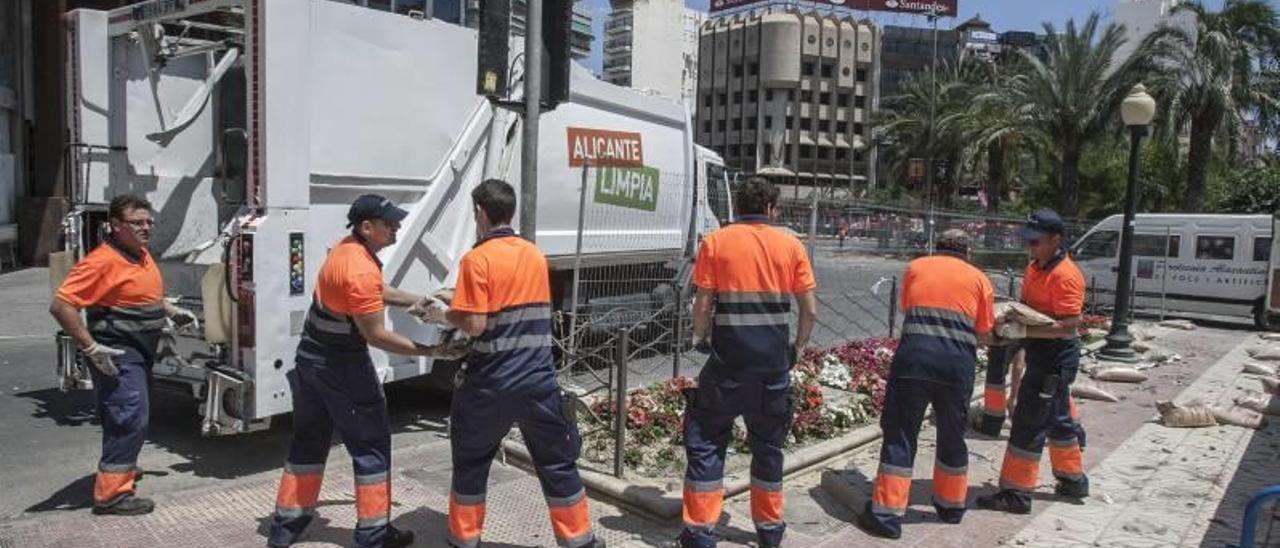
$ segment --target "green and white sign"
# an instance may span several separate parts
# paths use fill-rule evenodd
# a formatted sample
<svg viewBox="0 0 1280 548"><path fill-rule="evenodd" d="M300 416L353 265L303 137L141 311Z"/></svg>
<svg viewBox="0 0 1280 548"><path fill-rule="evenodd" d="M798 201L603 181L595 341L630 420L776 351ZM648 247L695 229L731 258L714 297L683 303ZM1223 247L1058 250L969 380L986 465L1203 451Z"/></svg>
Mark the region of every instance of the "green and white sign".
<svg viewBox="0 0 1280 548"><path fill-rule="evenodd" d="M659 172L656 168L642 167L597 167L594 201L598 203L649 211L656 211L659 188Z"/></svg>

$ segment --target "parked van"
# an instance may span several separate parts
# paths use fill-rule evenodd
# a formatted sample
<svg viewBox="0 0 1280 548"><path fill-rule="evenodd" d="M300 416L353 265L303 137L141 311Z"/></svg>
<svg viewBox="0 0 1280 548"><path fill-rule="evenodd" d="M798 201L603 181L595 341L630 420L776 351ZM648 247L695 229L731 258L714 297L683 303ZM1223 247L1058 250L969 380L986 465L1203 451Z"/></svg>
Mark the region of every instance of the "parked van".
<svg viewBox="0 0 1280 548"><path fill-rule="evenodd" d="M1280 310L1280 294L1272 298L1271 289L1277 285L1271 273L1277 271L1272 261L1275 229L1273 216L1267 215L1190 214L1138 214L1134 225L1133 257L1134 308L1214 315L1251 317L1259 328L1267 328ZM1103 304L1113 303L1119 262L1119 250L1122 215L1113 215L1094 226L1072 246L1072 254L1084 274L1091 295Z"/></svg>

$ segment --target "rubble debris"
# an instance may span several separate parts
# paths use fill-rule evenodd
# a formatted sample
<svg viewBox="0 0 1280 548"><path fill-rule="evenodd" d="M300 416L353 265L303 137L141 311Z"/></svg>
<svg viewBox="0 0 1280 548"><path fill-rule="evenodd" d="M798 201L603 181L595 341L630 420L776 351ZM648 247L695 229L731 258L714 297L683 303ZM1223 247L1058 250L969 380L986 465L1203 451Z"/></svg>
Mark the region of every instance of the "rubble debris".
<svg viewBox="0 0 1280 548"><path fill-rule="evenodd" d="M1267 415L1280 416L1280 400L1267 394L1261 396L1236 398L1235 403L1240 407L1248 410Z"/></svg>
<svg viewBox="0 0 1280 548"><path fill-rule="evenodd" d="M1237 407L1228 410L1217 408L1213 409L1215 419L1221 424L1231 425L1254 429L1260 429L1265 427L1267 423L1266 418L1255 412Z"/></svg>
<svg viewBox="0 0 1280 548"><path fill-rule="evenodd" d="M1155 339L1155 336L1147 327L1134 325L1135 326L1130 326L1128 330L1131 337L1136 341L1149 341Z"/></svg>
<svg viewBox="0 0 1280 548"><path fill-rule="evenodd" d="M1246 361L1243 365L1243 372L1247 374L1262 375L1266 377L1276 377L1276 370L1274 366L1255 362Z"/></svg>
<svg viewBox="0 0 1280 548"><path fill-rule="evenodd" d="M1159 326L1168 328L1188 331L1197 329L1197 326L1189 320L1166 320L1158 323Z"/></svg>
<svg viewBox="0 0 1280 548"><path fill-rule="evenodd" d="M1263 377L1259 379L1263 387L1264 392L1269 393L1274 396L1280 396L1280 379L1269 377Z"/></svg>
<svg viewBox="0 0 1280 548"><path fill-rule="evenodd" d="M1216 426L1218 422L1212 409L1206 405L1200 403L1184 405L1180 405L1170 401L1157 401L1155 405L1161 417L1161 421L1165 426L1177 428L1190 428Z"/></svg>
<svg viewBox="0 0 1280 548"><path fill-rule="evenodd" d="M1137 340L1136 337L1131 346L1135 352L1141 353L1145 353L1155 348L1147 341Z"/></svg>
<svg viewBox="0 0 1280 548"><path fill-rule="evenodd" d="M1149 377L1144 373L1133 368L1117 367L1112 367L1096 371L1092 375L1093 379L1101 381L1110 382L1138 383L1146 381Z"/></svg>
<svg viewBox="0 0 1280 548"><path fill-rule="evenodd" d="M1280 333L1270 332L1259 333L1259 338L1266 341L1280 341Z"/></svg>
<svg viewBox="0 0 1280 548"><path fill-rule="evenodd" d="M1071 385L1071 395L1077 398L1109 402L1119 402L1118 398L1095 384L1086 382L1076 382Z"/></svg>
<svg viewBox="0 0 1280 548"><path fill-rule="evenodd" d="M1264 347L1247 349L1247 354L1254 359L1266 361L1275 361L1280 360L1280 346L1274 345Z"/></svg>

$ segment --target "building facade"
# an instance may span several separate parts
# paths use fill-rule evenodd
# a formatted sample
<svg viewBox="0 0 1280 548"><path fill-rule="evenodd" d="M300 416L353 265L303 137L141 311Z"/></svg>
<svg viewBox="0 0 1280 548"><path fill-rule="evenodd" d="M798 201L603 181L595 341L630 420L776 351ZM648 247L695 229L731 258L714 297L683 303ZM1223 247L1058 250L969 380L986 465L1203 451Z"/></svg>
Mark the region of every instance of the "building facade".
<svg viewBox="0 0 1280 548"><path fill-rule="evenodd" d="M873 149L869 150L871 113L878 105L877 80L880 55L880 31L869 21L788 10L739 14L707 21L701 29L696 117L696 141L720 153L730 170L776 175L780 184L858 189L874 183L868 179Z"/></svg>
<svg viewBox="0 0 1280 548"><path fill-rule="evenodd" d="M570 31L570 55L575 59L584 59L591 54L594 37L592 30L592 23L593 19L590 9L584 5L575 3L573 7ZM513 0L511 4L511 33L513 37L521 37L525 36L527 10L527 2L523 0ZM469 26L477 26L469 22ZM478 0L471 0L477 3L478 10Z"/></svg>
<svg viewBox="0 0 1280 548"><path fill-rule="evenodd" d="M926 73L933 62L935 47L935 31L931 28L895 26L884 26L882 33L882 40L880 94L886 98L898 95L907 79L915 75ZM958 33L952 30L938 29L936 39L937 61L939 65L956 62L959 49Z"/></svg>
<svg viewBox="0 0 1280 548"><path fill-rule="evenodd" d="M1169 24L1180 27L1190 32L1195 29L1193 16L1188 12L1178 13L1172 12L1183 0L1118 0L1113 10L1112 22L1126 28L1126 41L1117 51L1113 64L1118 64L1127 60L1146 36L1164 24Z"/></svg>
<svg viewBox="0 0 1280 548"><path fill-rule="evenodd" d="M684 7L682 0L615 0L605 26L603 39L604 54L602 79L613 84L644 90L681 102L690 102L696 87L698 59L698 31L705 16L702 12Z"/></svg>

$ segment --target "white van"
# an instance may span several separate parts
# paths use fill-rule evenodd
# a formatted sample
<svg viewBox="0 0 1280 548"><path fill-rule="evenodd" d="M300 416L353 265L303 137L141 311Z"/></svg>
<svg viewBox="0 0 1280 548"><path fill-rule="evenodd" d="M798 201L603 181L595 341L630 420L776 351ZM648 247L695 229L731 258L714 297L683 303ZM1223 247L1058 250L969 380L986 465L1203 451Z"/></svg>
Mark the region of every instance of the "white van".
<svg viewBox="0 0 1280 548"><path fill-rule="evenodd" d="M1138 214L1134 228L1133 256L1134 308L1198 314L1252 317L1259 328L1268 327L1278 311L1280 295L1272 296L1274 264L1273 259L1275 220L1269 215L1193 214ZM1119 262L1119 242L1123 216L1113 215L1097 224L1072 246L1073 256L1084 274L1091 295L1103 304L1113 303Z"/></svg>

